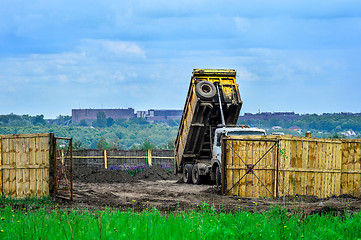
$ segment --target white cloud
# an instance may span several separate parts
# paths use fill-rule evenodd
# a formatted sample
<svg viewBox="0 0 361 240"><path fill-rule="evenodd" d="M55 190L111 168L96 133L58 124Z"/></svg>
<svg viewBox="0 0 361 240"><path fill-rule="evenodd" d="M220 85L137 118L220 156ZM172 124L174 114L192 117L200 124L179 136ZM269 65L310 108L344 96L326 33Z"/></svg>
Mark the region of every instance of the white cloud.
<svg viewBox="0 0 361 240"><path fill-rule="evenodd" d="M102 40L99 42L103 45L104 49L109 50L107 51L112 52L118 54L127 54L139 56L145 58L145 53L137 44L130 42L116 41Z"/></svg>
<svg viewBox="0 0 361 240"><path fill-rule="evenodd" d="M104 54L110 54L113 56L126 57L135 57L146 58L145 52L138 44L134 42L120 41L116 41L100 39L101 40L95 39L84 39L78 47L88 54L96 54L101 55L105 58Z"/></svg>
<svg viewBox="0 0 361 240"><path fill-rule="evenodd" d="M240 81L254 81L258 79L259 78L256 74L252 73L245 68L238 68L237 71L237 77L239 80Z"/></svg>
<svg viewBox="0 0 361 240"><path fill-rule="evenodd" d="M250 21L246 18L238 17L234 17L233 20L236 26L236 28L242 32L246 32L248 29L250 25Z"/></svg>

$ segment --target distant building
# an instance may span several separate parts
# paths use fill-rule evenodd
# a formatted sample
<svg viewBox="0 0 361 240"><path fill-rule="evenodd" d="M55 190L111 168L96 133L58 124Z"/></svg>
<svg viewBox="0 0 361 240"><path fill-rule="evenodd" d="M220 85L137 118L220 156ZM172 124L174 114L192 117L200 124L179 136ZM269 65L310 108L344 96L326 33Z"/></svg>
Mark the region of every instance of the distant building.
<svg viewBox="0 0 361 240"><path fill-rule="evenodd" d="M279 130L283 128L280 126L273 126L272 129L275 130Z"/></svg>
<svg viewBox="0 0 361 240"><path fill-rule="evenodd" d="M97 119L97 114L100 112L104 112L107 118L111 118L115 120L122 118L127 119L136 117L135 113L133 108L129 108L127 109L72 109L72 122L75 123L80 123L81 120L85 120L88 124L90 124Z"/></svg>
<svg viewBox="0 0 361 240"><path fill-rule="evenodd" d="M300 118L301 117L299 114L295 114L294 112L263 112L259 113L255 113L257 114L249 113L244 113L244 115L239 117L239 119L240 121L245 120L250 120L254 119L263 120L268 120L273 118L282 119L295 120Z"/></svg>
<svg viewBox="0 0 361 240"><path fill-rule="evenodd" d="M170 120L180 120L182 116L182 110L163 110L151 109L147 111L137 111L136 115L138 119L139 118L144 118L150 123L156 123L154 122L161 123L166 123Z"/></svg>
<svg viewBox="0 0 361 240"><path fill-rule="evenodd" d="M150 109L150 111L149 109L145 115L145 119L146 118L148 122L153 123L155 122L166 123L170 120L180 120L182 116L183 111L181 110L162 110Z"/></svg>
<svg viewBox="0 0 361 240"><path fill-rule="evenodd" d="M349 130L343 133L342 134L346 136L356 136L356 134L353 130Z"/></svg>
<svg viewBox="0 0 361 240"><path fill-rule="evenodd" d="M148 112L146 111L137 111L136 113L136 117L139 118L146 118Z"/></svg>
<svg viewBox="0 0 361 240"><path fill-rule="evenodd" d="M270 135L286 135L282 132L271 132Z"/></svg>
<svg viewBox="0 0 361 240"><path fill-rule="evenodd" d="M302 129L300 127L296 126L291 126L289 129L289 130L294 131L301 133L302 131Z"/></svg>

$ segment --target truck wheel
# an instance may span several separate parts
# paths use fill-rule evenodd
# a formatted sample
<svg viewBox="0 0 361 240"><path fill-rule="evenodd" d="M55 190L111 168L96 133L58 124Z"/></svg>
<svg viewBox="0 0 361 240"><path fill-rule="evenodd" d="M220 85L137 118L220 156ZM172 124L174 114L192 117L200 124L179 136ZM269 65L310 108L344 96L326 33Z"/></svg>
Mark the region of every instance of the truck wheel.
<svg viewBox="0 0 361 240"><path fill-rule="evenodd" d="M198 166L196 163L193 167L192 172L192 180L193 184L195 184L200 185L202 182L203 176L201 175L199 175L199 171Z"/></svg>
<svg viewBox="0 0 361 240"><path fill-rule="evenodd" d="M221 176L221 172L219 167L217 167L216 170L216 184L217 186L221 186L222 182Z"/></svg>
<svg viewBox="0 0 361 240"><path fill-rule="evenodd" d="M198 83L197 83L195 87L195 91L197 96L202 99L205 100L209 100L213 98L216 94L217 91L216 88L212 82L206 81L202 81Z"/></svg>
<svg viewBox="0 0 361 240"><path fill-rule="evenodd" d="M191 164L187 164L184 166L183 173L183 181L188 184L192 183L192 171L193 165Z"/></svg>

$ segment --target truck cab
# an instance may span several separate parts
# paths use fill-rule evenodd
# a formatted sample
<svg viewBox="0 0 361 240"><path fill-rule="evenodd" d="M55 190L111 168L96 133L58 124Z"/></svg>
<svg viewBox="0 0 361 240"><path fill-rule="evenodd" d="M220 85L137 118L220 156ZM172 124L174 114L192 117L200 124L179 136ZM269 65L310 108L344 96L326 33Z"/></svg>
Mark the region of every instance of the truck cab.
<svg viewBox="0 0 361 240"><path fill-rule="evenodd" d="M266 135L266 131L263 129L253 127L245 126L239 126L235 127L225 127L217 128L215 131L214 141L212 151L212 158L211 162L212 167L210 171L211 173L211 180L215 180L217 185L221 184L220 173L222 158L222 148L221 143L222 137L227 136L236 136L259 135Z"/></svg>

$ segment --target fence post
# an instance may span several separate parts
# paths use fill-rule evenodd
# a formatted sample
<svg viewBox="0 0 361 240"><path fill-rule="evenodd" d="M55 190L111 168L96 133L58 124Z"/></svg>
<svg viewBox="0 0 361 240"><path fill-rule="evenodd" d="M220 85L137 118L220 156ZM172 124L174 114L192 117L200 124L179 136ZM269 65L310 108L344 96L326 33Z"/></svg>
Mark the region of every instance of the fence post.
<svg viewBox="0 0 361 240"><path fill-rule="evenodd" d="M148 166L152 166L152 156L151 149L148 149L148 155L147 153L148 159Z"/></svg>
<svg viewBox="0 0 361 240"><path fill-rule="evenodd" d="M107 166L107 153L105 149L104 152L104 163L105 169L109 168Z"/></svg>

